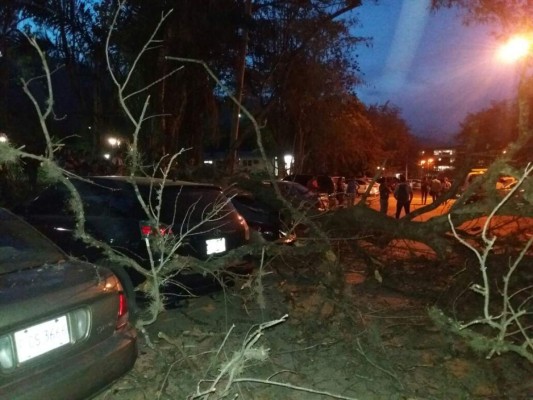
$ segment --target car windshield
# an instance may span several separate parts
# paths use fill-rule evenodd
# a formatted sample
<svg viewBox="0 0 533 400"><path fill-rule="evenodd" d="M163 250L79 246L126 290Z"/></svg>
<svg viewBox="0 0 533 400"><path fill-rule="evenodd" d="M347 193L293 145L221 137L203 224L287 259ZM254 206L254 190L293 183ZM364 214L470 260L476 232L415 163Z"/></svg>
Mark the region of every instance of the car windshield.
<svg viewBox="0 0 533 400"><path fill-rule="evenodd" d="M17 217L4 210L0 210L0 274L7 273L15 271L57 262L65 258L64 254L54 245L35 230Z"/></svg>

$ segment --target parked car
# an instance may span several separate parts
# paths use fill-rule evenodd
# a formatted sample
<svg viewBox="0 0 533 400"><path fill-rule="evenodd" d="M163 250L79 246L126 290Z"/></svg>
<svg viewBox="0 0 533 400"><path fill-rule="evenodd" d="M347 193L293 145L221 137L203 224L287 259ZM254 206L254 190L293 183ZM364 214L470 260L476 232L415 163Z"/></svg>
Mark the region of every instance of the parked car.
<svg viewBox="0 0 533 400"><path fill-rule="evenodd" d="M464 182L459 189L460 192L459 195L465 192L475 179L482 176L486 171L486 167L482 169L474 169L468 173L466 177Z"/></svg>
<svg viewBox="0 0 533 400"><path fill-rule="evenodd" d="M280 211L264 202L257 199L253 194L241 191L231 196L231 201L241 216L242 215L250 228L258 232L265 240L282 244L292 244L296 239L295 233L288 233L291 229L290 223L285 222L283 217Z"/></svg>
<svg viewBox="0 0 533 400"><path fill-rule="evenodd" d="M421 188L421 180L419 179L409 179L408 182L412 189L420 190Z"/></svg>
<svg viewBox="0 0 533 400"><path fill-rule="evenodd" d="M325 193L329 195L333 194L335 191L335 183L331 176L327 175L322 175L300 174L295 175L289 175L284 178L283 177L283 181L295 182L302 186L307 188L308 182L314 177L316 178L318 187L318 193Z"/></svg>
<svg viewBox="0 0 533 400"><path fill-rule="evenodd" d="M129 322L128 303L119 280L109 269L70 258L49 240L21 219L5 209L0 210L0 398L12 400L23 399L85 399L95 394L130 370L137 359L137 339L136 332Z"/></svg>
<svg viewBox="0 0 533 400"><path fill-rule="evenodd" d="M516 185L517 181L516 177L505 175L500 175L495 183L495 188L499 196L503 197L511 189ZM476 180L482 177L486 173L487 169L474 169L468 173L463 184L460 188L459 193L456 195L459 197L463 195L470 187L474 182ZM479 201L487 197L486 190L481 186L475 193L471 193L467 199L467 203L471 203Z"/></svg>
<svg viewBox="0 0 533 400"><path fill-rule="evenodd" d="M310 190L306 187L297 182L282 180L277 180L276 183L282 196L291 203L293 207L309 212L324 211L330 208L331 199L334 198L334 193L330 194L323 192L315 192ZM270 197L276 197L273 191L272 182L267 180L268 181L263 181L263 185L271 190Z"/></svg>
<svg viewBox="0 0 533 400"><path fill-rule="evenodd" d="M358 185L357 194L362 195L366 193L372 181L371 180L369 181L365 179L356 179L356 181ZM368 194L368 195L372 196L376 196L379 195L379 184L375 181Z"/></svg>
<svg viewBox="0 0 533 400"><path fill-rule="evenodd" d="M496 195L495 199L500 200L507 196L510 191L514 189L518 182L516 178L507 176L503 176L497 180L495 193ZM509 200L516 205L525 205L527 201L525 201L527 189L529 186L527 178L522 184L521 187L516 190ZM484 200L488 197L487 191L481 187L477 192L470 195L466 202L468 204L478 202Z"/></svg>
<svg viewBox="0 0 533 400"><path fill-rule="evenodd" d="M248 243L249 229L246 222L223 193L220 187L214 185L181 181L165 181L161 204L159 226L154 226L141 206L129 176L91 177L90 182L76 179L70 180L81 196L85 214L85 228L92 236L134 259L143 267L150 268L150 259L144 239L159 234L182 239L184 244L177 251L178 255L191 256L201 260L219 256ZM92 262L98 261L113 269L122 281L131 303L135 302L134 288L145 281L145 276L131 268L124 268L105 260L100 249L88 246L73 235L76 222L69 205L69 195L64 184L57 184L47 188L36 198L15 211L51 239L68 253ZM169 273L170 281L177 281L181 285L169 284L163 289L175 298L187 293L200 294L219 287L219 277L227 272L248 273L253 269L251 258L244 257L224 266L214 275L184 271L179 274ZM162 179L132 178L143 199L155 210L158 199L156 188L164 183ZM216 213L209 220L208 213Z"/></svg>

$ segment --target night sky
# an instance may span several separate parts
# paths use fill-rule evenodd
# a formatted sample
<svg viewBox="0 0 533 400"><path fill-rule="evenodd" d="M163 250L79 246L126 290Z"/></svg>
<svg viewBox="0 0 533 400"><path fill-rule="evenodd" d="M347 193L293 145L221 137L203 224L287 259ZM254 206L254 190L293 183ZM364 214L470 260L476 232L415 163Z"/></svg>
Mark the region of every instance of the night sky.
<svg viewBox="0 0 533 400"><path fill-rule="evenodd" d="M403 117L417 136L446 140L458 131L460 123L468 113L476 112L490 105L492 101L507 99L516 90L518 79L516 67L500 62L495 56L498 42L492 34L496 27L478 25L464 26L458 10L441 10L435 14L429 13L429 0L380 0L379 6L370 0L356 10L361 25L353 31L359 36L373 36L373 47L366 49L362 46L357 49L361 69L366 85L357 89L357 95L367 104L383 103L389 101L401 109Z"/></svg>

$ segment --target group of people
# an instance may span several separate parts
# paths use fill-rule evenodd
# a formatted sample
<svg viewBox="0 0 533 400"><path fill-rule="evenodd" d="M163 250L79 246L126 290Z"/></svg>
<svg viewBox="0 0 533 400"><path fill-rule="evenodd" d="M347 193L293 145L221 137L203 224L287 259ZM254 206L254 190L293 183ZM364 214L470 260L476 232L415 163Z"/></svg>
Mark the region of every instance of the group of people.
<svg viewBox="0 0 533 400"><path fill-rule="evenodd" d="M447 191L451 188L451 183L446 176L442 181L435 176L434 178L423 177L421 184L421 192L422 204L426 204L428 195L431 196L433 202L435 202L440 195Z"/></svg>
<svg viewBox="0 0 533 400"><path fill-rule="evenodd" d="M406 215L410 213L410 205L414 194L412 189L404 175L399 175L399 181L392 190L384 178L382 178L378 181L380 184L379 188L380 206L380 212L387 214L390 194L392 194L396 200L396 210L395 217L398 219L403 209Z"/></svg>
<svg viewBox="0 0 533 400"><path fill-rule="evenodd" d="M332 182L332 188L321 188L326 192L330 193L330 203L333 201L337 207L349 206L354 205L357 196L359 185L355 179L347 179L344 177L339 177L336 182ZM307 188L311 191L317 193L320 191L319 184L316 176L313 176L307 183ZM331 203L325 208L332 208Z"/></svg>
<svg viewBox="0 0 533 400"><path fill-rule="evenodd" d="M345 177L340 177L337 182L336 193L336 199L339 206L351 206L355 204L355 199L356 199L359 186L355 179L350 179L346 181Z"/></svg>
<svg viewBox="0 0 533 400"><path fill-rule="evenodd" d="M108 159L100 156L93 156L88 152L66 149L58 155L58 164L64 169L81 176L117 175L124 175L126 171L125 158L124 154L122 152L118 152Z"/></svg>
<svg viewBox="0 0 533 400"><path fill-rule="evenodd" d="M394 184L389 184L385 178L378 179L379 187L380 212L387 214L389 203L389 197L393 196L396 201L396 206L395 217L399 218L402 212L406 215L410 213L410 207L414 194L413 189L404 175L400 175L398 179L394 181ZM355 179L347 179L344 177L339 177L335 183L331 182L331 187L326 191L329 195L329 201L325 209L330 209L335 206L349 206L354 205L356 200L359 186ZM421 181L421 204L427 204L427 199L429 195L434 203L445 191L451 189L451 182L445 177L441 180L435 176L433 177L423 177ZM319 184L315 175L307 183L307 188L314 192L320 192ZM321 188L325 192L326 188Z"/></svg>
<svg viewBox="0 0 533 400"><path fill-rule="evenodd" d="M380 184L379 188L380 198L380 212L387 214L389 198L391 194L393 195L396 200L396 209L395 216L398 220L403 209L405 214L406 215L410 213L410 205L414 195L412 187L407 181L405 175L399 175L399 181L392 190L383 177L378 181ZM430 178L424 177L421 182L421 200L422 204L426 204L428 195L431 196L433 202L435 202L440 195L451 188L451 182L445 177L442 182L436 177Z"/></svg>

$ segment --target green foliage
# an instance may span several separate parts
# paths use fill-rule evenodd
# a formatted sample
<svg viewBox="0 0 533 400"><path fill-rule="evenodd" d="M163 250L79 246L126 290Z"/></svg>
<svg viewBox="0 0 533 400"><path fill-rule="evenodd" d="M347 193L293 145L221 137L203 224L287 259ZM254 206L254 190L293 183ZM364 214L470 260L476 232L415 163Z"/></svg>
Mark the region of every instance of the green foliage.
<svg viewBox="0 0 533 400"><path fill-rule="evenodd" d="M483 152L494 150L500 150L504 148L513 140L515 140L518 134L518 128L516 122L518 118L518 109L516 104L509 104L505 101L493 103L487 108L476 113L469 113L461 125L461 129L457 137L460 144L467 147L472 151Z"/></svg>
<svg viewBox="0 0 533 400"><path fill-rule="evenodd" d="M533 13L533 5L530 1L516 0L507 0L503 1L499 0L432 0L432 8L437 9L443 7L459 7L465 10L465 22L470 23L474 22L481 23L495 23L499 25L507 32L528 32L531 28L531 16Z"/></svg>
<svg viewBox="0 0 533 400"><path fill-rule="evenodd" d="M227 107L227 93L220 92L201 67L190 64L163 80L157 80L177 66L165 60L167 56L183 56L204 61L226 84L230 93L235 89L235 60L243 44L242 31L248 31L243 104L248 107L264 130L263 144L270 156L292 152L300 169L320 166L328 170L362 172L382 161L381 142L371 127L364 107L352 93L360 80L353 48L366 41L352 34L355 23L348 14L360 3L325 0L277 2L254 1L251 16L245 14L242 3L227 0L215 2L183 2L175 0L142 1L130 0L121 4L122 10L117 20L109 53L109 61L120 80L135 61L138 65L128 77L128 84L151 95L148 113L166 117L152 119L140 143L144 153L150 155L148 163L179 148L190 148L190 157L197 167L202 164L204 146L226 150L230 140L229 114L233 106ZM107 31L117 4L111 0L94 2L46 0L38 7L32 2L8 2L4 17L15 27L19 15L29 18L28 33L38 35L41 47L45 49L51 66L64 66L54 74L54 111L57 117L48 121L54 136L62 140L73 135L80 137L75 141L94 154L99 151L110 131L128 140L128 122L119 106L108 74L104 49ZM38 130L26 116L33 111L27 99L17 107L17 114L0 107L0 125L5 121L5 130L15 132L27 143L26 136ZM0 73L0 86L16 81L22 67L37 65L26 44L22 51L16 42L14 31L10 33L7 50L13 71ZM174 9L154 39L156 43L137 60L139 52L163 13ZM256 147L258 143L249 123L243 118L239 146ZM127 102L132 111L139 111L143 104L136 98L130 97ZM10 83L10 104L14 104L12 93L20 90ZM41 153L43 143L32 150ZM39 76L28 71L24 76Z"/></svg>
<svg viewBox="0 0 533 400"><path fill-rule="evenodd" d="M42 162L40 166L39 175L40 180L44 184L51 184L57 182L63 178L63 171L55 162L47 160Z"/></svg>
<svg viewBox="0 0 533 400"><path fill-rule="evenodd" d="M0 143L0 165L8 164L12 164L16 163L19 159L19 153L16 149L9 145L9 143L1 142Z"/></svg>

